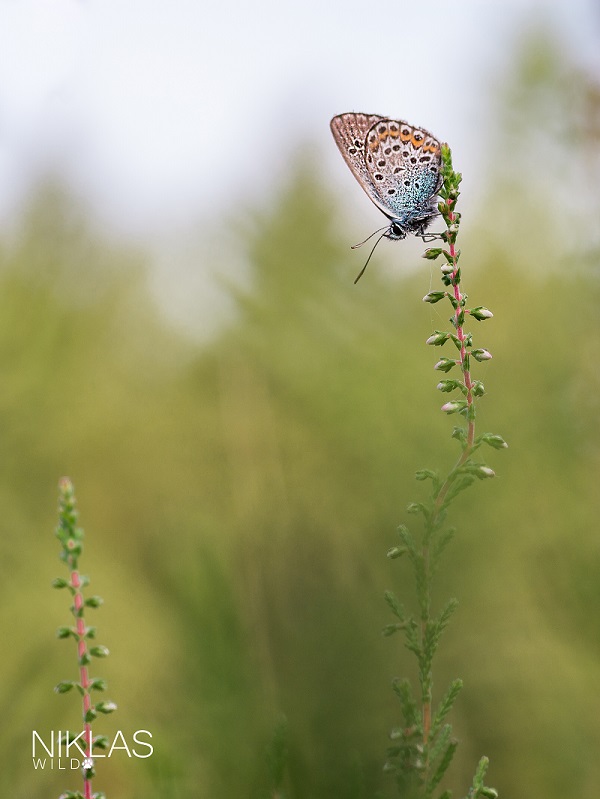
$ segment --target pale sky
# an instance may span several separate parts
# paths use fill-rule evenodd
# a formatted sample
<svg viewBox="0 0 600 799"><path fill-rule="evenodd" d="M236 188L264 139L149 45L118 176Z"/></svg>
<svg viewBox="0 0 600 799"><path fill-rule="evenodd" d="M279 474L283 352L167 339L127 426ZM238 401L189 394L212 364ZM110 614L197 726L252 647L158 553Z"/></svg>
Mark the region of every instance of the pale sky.
<svg viewBox="0 0 600 799"><path fill-rule="evenodd" d="M183 224L206 215L235 212L236 205L270 196L299 141L310 140L324 153L326 174L346 189L351 179L329 135L329 117L350 110L384 114L422 125L454 145L455 161L482 157L476 148L491 117L489 85L509 70L515 37L525 27L554 20L567 48L599 70L600 13L592 0L429 0L426 4L397 0L377 6L371 2L312 0L288 3L283 0L204 2L196 0L0 0L0 225L15 216L39 176L55 169L76 194L90 203L101 222L125 234L139 235Z"/></svg>

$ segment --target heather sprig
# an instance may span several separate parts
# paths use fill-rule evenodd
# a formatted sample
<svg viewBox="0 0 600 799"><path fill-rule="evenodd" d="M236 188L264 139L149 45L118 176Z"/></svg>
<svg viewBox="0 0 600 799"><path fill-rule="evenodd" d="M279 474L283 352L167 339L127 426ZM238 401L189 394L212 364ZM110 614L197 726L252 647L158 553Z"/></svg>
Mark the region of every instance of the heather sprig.
<svg viewBox="0 0 600 799"><path fill-rule="evenodd" d="M490 433L476 434L475 424L477 402L485 393L484 384L472 374L473 365L490 360L492 356L485 347L474 347L473 334L465 329L470 319L481 323L494 315L484 306L467 307L467 296L461 289L460 249L455 248L462 215L456 211L461 175L453 170L451 152L447 145L442 145L442 184L438 209L447 227L440 237L445 246L428 248L423 256L429 260L443 259L441 270L442 289L430 291L423 299L430 304L446 301L451 305L450 329L435 330L426 341L429 346L441 347L450 342L456 353L438 360L433 368L445 374L458 372L457 377L446 377L437 384L438 391L452 396L440 407L445 414L462 416L464 424L453 428L452 436L460 445L460 455L446 476L425 467L416 473L417 481L430 481L431 491L428 500L409 503L407 511L422 520L415 534L404 523L398 530L400 543L388 551L388 557L394 559L406 555L415 575L417 611L410 613L391 591L386 591L385 598L397 621L384 627L384 636L402 632L408 649L417 659L419 685L416 692L407 679L394 681L393 688L400 702L402 723L390 733L391 742L384 770L394 774L400 797L404 799L449 799L450 791L436 792L453 758L458 744L446 719L462 687L462 680L455 679L434 706L433 677L433 660L442 635L458 603L451 598L435 613L432 606L433 579L444 551L454 535L454 528L445 525L448 508L456 496L476 481L493 477L495 473L478 454L484 444L496 450L508 446L500 435ZM484 756L479 763L466 799L495 799L497 792L484 784L488 761Z"/></svg>
<svg viewBox="0 0 600 799"><path fill-rule="evenodd" d="M73 485L69 478L65 477L59 481L59 518L55 533L61 544L60 558L66 565L69 571L69 578L56 578L52 585L58 589L67 589L73 600L70 610L74 618L73 625L60 627L57 631L57 636L62 639L73 638L76 643L79 680L62 680L54 687L57 693L66 693L76 688L82 698L82 713L83 733L69 733L66 744L76 740L84 742L85 754L82 767L83 781L83 791L65 791L58 799L106 799L103 792L92 792L92 780L95 775L93 751L108 748L107 737L92 734L92 724L99 714L110 714L117 708L113 701L93 701L93 692L102 692L108 687L104 679L91 677L88 668L93 658L104 658L110 653L105 646L90 643L96 637L96 628L85 624L85 610L99 607L103 601L101 597L92 595L85 598L83 591L89 584L89 578L79 572L79 559L83 551L84 530L77 525L78 517Z"/></svg>

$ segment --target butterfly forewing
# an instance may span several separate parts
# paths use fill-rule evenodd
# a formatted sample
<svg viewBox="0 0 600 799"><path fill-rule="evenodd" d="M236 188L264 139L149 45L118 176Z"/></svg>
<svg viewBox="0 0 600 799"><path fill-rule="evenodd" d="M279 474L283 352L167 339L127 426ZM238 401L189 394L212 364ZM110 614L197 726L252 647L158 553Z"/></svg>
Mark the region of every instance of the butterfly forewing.
<svg viewBox="0 0 600 799"><path fill-rule="evenodd" d="M380 193L374 184L373 179L365 159L365 143L367 134L372 127L382 122L387 122L386 118L378 115L357 113L345 113L332 118L330 125L334 139L344 159L361 186L375 204L388 218L392 218L387 203L383 201Z"/></svg>

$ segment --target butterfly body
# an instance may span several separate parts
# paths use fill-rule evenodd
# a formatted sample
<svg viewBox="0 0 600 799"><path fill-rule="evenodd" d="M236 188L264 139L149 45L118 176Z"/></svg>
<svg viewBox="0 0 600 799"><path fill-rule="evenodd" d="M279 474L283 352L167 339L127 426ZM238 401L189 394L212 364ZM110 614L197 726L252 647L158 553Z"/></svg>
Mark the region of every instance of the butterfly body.
<svg viewBox="0 0 600 799"><path fill-rule="evenodd" d="M335 141L348 166L363 189L374 203L388 219L390 224L383 235L392 240L404 239L408 234L424 236L429 225L438 214L436 197L442 182L441 171L441 150L439 141L424 128L416 128L401 120L393 120L383 116L358 113L346 113L334 117L330 124Z"/></svg>

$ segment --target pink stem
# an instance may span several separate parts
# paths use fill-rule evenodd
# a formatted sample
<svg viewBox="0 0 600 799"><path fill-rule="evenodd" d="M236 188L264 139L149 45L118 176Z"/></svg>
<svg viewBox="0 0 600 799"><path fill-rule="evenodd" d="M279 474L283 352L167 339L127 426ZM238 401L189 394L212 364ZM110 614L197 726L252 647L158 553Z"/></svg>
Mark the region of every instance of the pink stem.
<svg viewBox="0 0 600 799"><path fill-rule="evenodd" d="M467 443L460 457L451 474L466 462L471 453L475 438L475 423L471 413L471 408L473 404L473 385L469 368L466 368L466 355L465 336L463 326L457 323L456 327L457 335L461 345L460 352L460 361L463 377L463 381L467 391L466 396L468 411ZM455 246L452 241L449 245L449 252L454 264L454 269L452 276L455 300L457 304L455 315L457 322L462 310L460 303L463 299L459 284L455 280L458 269ZM434 518L437 517L450 486L450 479L447 477L436 498ZM450 212L448 217L451 224L455 218L454 213Z"/></svg>
<svg viewBox="0 0 600 799"><path fill-rule="evenodd" d="M71 581L72 585L76 590L74 597L74 606L77 612L76 619L76 630L78 637L78 655L80 663L86 651L85 632L85 623L82 615L78 615L83 607L83 597L80 590L81 582L78 571L74 570L71 574ZM92 743L91 724L85 720L87 712L91 709L91 698L89 692L89 687L90 683L87 665L80 665L80 683L84 691L83 696L84 739L86 742L86 753L88 757L92 758ZM91 781L84 776L84 793L85 799L92 799L92 786Z"/></svg>

